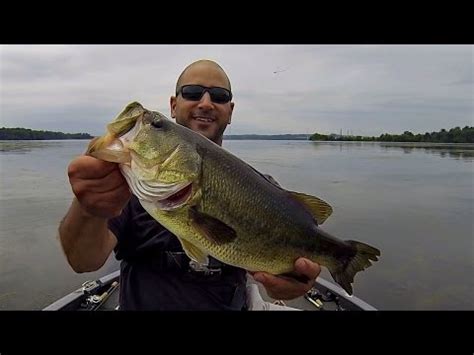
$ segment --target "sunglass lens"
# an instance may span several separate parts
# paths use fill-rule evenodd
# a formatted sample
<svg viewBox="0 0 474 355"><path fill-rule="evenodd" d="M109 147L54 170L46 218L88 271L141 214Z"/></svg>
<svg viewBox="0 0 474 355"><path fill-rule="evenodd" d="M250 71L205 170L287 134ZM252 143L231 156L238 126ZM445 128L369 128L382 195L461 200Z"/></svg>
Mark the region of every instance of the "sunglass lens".
<svg viewBox="0 0 474 355"><path fill-rule="evenodd" d="M210 90L211 100L217 103L227 103L229 100L230 102L230 96L229 92L223 89L219 88L214 88Z"/></svg>
<svg viewBox="0 0 474 355"><path fill-rule="evenodd" d="M186 86L182 88L182 95L184 99L196 101L201 99L202 96L205 89L199 86Z"/></svg>
<svg viewBox="0 0 474 355"><path fill-rule="evenodd" d="M216 103L220 103L220 104L229 102L231 100L231 96L230 92L223 88L213 87L215 88L208 89L204 87L197 85L190 85L181 87L181 93L183 98L187 100L197 101L200 100L206 90L209 92L212 101Z"/></svg>

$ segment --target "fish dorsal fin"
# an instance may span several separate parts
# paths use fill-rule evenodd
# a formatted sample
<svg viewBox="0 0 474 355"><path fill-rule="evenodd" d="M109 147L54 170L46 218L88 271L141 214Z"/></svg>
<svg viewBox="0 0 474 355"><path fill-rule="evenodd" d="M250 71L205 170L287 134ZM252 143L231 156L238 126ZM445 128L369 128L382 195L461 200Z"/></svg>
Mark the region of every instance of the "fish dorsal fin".
<svg viewBox="0 0 474 355"><path fill-rule="evenodd" d="M178 238L180 241L183 248L183 249L188 257L198 263L203 264L208 264L208 254L193 244L183 239L179 238Z"/></svg>
<svg viewBox="0 0 474 355"><path fill-rule="evenodd" d="M319 224L324 224L323 223L332 213L332 208L329 204L322 200L316 197L302 193L291 191L285 190L296 200L303 204L309 211L313 216ZM284 190L276 180L271 176L267 174L263 174L251 166L249 165L255 172L280 189Z"/></svg>
<svg viewBox="0 0 474 355"><path fill-rule="evenodd" d="M290 193L291 197L303 204L315 218L318 224L323 224L326 219L331 215L333 210L331 206L324 201L316 197L302 193L291 191L287 191Z"/></svg>
<svg viewBox="0 0 474 355"><path fill-rule="evenodd" d="M196 230L202 235L207 238L211 242L219 245L228 243L233 241L237 236L235 230L223 222L207 214L198 211L194 208L191 208L189 211L191 219L191 223Z"/></svg>

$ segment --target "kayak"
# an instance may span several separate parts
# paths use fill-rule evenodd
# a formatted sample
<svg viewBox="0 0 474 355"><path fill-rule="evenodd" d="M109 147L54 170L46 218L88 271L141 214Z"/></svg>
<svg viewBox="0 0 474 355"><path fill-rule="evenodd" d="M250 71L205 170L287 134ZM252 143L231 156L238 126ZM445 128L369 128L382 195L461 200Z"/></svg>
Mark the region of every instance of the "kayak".
<svg viewBox="0 0 474 355"><path fill-rule="evenodd" d="M45 311L115 311L119 310L120 269L101 278L84 282L79 288L59 299L41 310ZM304 296L288 301L284 301L274 300L268 297L261 286L260 291L265 302L271 303L277 305L282 305L291 309L307 311L373 311L377 309L359 298L349 295L339 286L319 277L316 281L314 287L307 292Z"/></svg>

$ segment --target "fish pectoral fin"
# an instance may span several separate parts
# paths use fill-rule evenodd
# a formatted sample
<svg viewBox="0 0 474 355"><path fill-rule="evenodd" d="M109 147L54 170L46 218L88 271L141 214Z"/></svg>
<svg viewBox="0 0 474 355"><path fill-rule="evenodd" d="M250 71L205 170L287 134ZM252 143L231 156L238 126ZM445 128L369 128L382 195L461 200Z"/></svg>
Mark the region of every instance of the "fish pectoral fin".
<svg viewBox="0 0 474 355"><path fill-rule="evenodd" d="M183 239L179 238L178 238L180 241L184 251L189 258L201 264L208 264L208 254L193 244Z"/></svg>
<svg viewBox="0 0 474 355"><path fill-rule="evenodd" d="M332 214L333 210L331 206L326 202L316 197L302 193L292 191L288 191L293 198L303 204L315 218L318 224L323 224L326 219Z"/></svg>
<svg viewBox="0 0 474 355"><path fill-rule="evenodd" d="M98 137L94 138L89 144L86 153L88 155L98 159L110 162L119 163L128 163L131 161L131 157L129 151L125 148L120 140L115 138L109 134L104 135L106 136Z"/></svg>
<svg viewBox="0 0 474 355"><path fill-rule="evenodd" d="M194 207L189 210L191 222L192 226L202 235L207 238L211 242L219 245L231 242L236 239L237 235L234 229L223 222L207 214L197 211Z"/></svg>

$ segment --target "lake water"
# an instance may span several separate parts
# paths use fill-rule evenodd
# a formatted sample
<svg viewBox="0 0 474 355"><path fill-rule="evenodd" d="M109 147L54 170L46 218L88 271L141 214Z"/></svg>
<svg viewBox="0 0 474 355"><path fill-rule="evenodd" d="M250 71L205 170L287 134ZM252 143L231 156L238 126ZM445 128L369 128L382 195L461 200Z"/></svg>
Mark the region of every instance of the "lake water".
<svg viewBox="0 0 474 355"><path fill-rule="evenodd" d="M379 248L382 253L380 260L365 271L357 274L354 283L354 294L380 310L474 310L474 246L473 242L474 192L474 145L428 144L424 145L379 143L284 141L229 141L224 141L224 147L263 172L271 175L285 188L318 196L332 205L334 212L321 228L340 238L359 240ZM69 207L72 195L67 176L67 166L70 160L84 152L88 141L71 140L67 141L0 141L0 310L40 309L66 294L78 288L82 282L100 277L119 268L113 255L100 271L77 275L67 264L57 238L57 226ZM332 281L328 271L324 268L320 276Z"/></svg>

